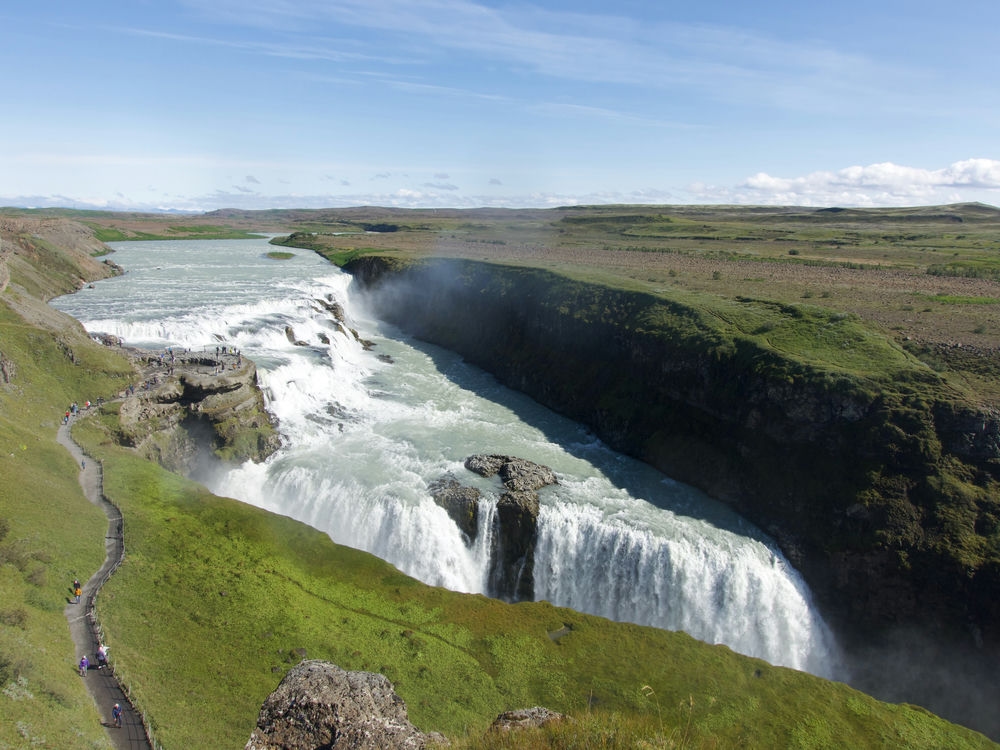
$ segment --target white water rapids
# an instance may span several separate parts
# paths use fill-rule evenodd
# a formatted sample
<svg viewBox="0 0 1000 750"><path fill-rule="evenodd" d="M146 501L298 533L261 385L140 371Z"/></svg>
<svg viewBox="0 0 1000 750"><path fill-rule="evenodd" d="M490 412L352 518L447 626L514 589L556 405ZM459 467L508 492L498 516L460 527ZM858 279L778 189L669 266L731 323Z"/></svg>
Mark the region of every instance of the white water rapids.
<svg viewBox="0 0 1000 750"><path fill-rule="evenodd" d="M837 677L836 648L800 577L763 533L702 494L604 446L584 428L507 389L451 353L413 341L368 315L348 276L309 251L297 251L290 260L270 259L267 240L119 242L114 259L127 273L54 301L53 305L79 319L89 331L115 334L131 345L213 351L219 345L235 347L256 362L269 409L278 419L285 446L263 464L248 464L205 481L214 492L299 519L329 534L334 541L372 552L426 583L486 595L493 508L501 487L464 469L464 458L476 453L515 455L553 468L560 484L542 489L535 563L535 598L597 615L674 630L779 664L830 677ZM428 485L449 474L483 492L477 541L469 548L453 521L431 498ZM335 301L344 307L350 328L376 345L369 350L335 324L332 314L316 301ZM307 346L294 346L285 331L288 326Z"/></svg>

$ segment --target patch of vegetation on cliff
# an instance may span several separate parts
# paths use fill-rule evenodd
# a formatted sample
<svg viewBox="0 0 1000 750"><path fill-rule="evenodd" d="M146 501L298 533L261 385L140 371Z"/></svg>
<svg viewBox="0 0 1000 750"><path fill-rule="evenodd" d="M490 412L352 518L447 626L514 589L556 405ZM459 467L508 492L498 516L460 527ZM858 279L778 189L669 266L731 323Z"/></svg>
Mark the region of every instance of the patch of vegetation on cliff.
<svg viewBox="0 0 1000 750"><path fill-rule="evenodd" d="M312 250L338 267L342 267L358 257L374 253L385 253L384 249L351 247L331 248L324 242L323 236L314 232L304 232L300 231L287 236L271 239L271 244Z"/></svg>
<svg viewBox="0 0 1000 750"><path fill-rule="evenodd" d="M251 460L258 461L274 452L279 445L279 435L261 402L256 409L250 413L245 410L213 424L213 428L217 442L215 454L221 461L236 464Z"/></svg>

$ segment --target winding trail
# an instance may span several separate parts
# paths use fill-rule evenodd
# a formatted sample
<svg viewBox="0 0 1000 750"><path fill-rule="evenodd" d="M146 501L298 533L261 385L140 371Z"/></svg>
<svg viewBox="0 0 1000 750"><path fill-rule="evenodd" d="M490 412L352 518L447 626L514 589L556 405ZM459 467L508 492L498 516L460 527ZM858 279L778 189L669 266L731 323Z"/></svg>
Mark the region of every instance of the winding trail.
<svg viewBox="0 0 1000 750"><path fill-rule="evenodd" d="M70 426L77 417L72 417L69 424L63 424L58 428L57 441L67 449L81 468L78 478L88 500L103 509L109 520L108 532L105 538L106 557L101 568L82 585L83 594L80 603L74 603L71 596L64 610L75 646L77 663L84 654L91 663L87 676L83 678L98 708L111 745L118 750L153 750L141 716L133 707L115 676L112 667L96 669L99 630L94 610L94 602L100 588L124 559L123 521L119 509L104 497L101 467L71 439ZM116 702L123 708L121 729L116 728L112 720L112 708Z"/></svg>

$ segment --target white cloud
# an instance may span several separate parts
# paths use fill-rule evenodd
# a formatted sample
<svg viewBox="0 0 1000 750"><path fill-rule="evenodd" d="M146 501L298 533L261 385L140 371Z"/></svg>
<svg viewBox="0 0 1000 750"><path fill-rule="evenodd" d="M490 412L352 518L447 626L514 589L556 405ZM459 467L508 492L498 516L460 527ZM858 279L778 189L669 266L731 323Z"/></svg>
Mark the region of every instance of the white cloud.
<svg viewBox="0 0 1000 750"><path fill-rule="evenodd" d="M837 206L885 206L922 205L984 199L1000 189L1000 161L982 158L959 161L940 169L926 169L885 162L862 166L851 166L835 171L819 171L796 177L777 177L763 172L753 175L734 187L722 187L697 183L688 186L688 192L699 202L752 203L780 205Z"/></svg>
<svg viewBox="0 0 1000 750"><path fill-rule="evenodd" d="M194 164L203 167L204 177L180 188L167 172L159 175L156 187L127 188L121 179L111 181L105 194L92 183L82 183L51 193L30 189L18 194L0 195L0 205L39 207L57 206L95 209L149 211L206 211L227 207L251 209L336 207L374 205L417 208L495 206L516 208L618 203L643 204L698 203L828 206L912 206L974 201L1000 204L1000 160L981 158L960 160L936 170L884 162L786 177L760 172L731 185L695 183L684 188L665 182L640 188L597 191L578 181L579 191L564 187L546 192L506 189L500 194L501 179L482 175L479 184L488 185L489 192L471 194L449 180L439 179L409 186L405 171L385 170L368 179L338 179L320 166L312 180L308 170L302 170L296 179L275 178L278 166L260 162L214 162L189 156L184 162L186 175ZM225 166L247 178L222 190L214 190L214 177ZM112 164L130 167L120 174L135 172L134 165L158 166L155 158L117 157ZM261 192L253 172L262 175L263 183L283 186L280 193ZM89 167L100 167L97 157L84 156L69 161ZM436 179L445 177L448 172L432 173ZM367 184L369 189L350 189Z"/></svg>

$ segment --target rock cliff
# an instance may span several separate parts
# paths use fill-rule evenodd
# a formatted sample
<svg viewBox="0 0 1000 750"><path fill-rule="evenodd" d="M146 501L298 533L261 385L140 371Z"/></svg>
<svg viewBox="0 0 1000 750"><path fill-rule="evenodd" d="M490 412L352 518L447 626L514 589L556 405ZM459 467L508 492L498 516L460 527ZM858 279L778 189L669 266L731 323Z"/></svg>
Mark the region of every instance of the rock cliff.
<svg viewBox="0 0 1000 750"><path fill-rule="evenodd" d="M960 399L929 369L900 355L900 368L881 378L835 366L817 367L759 343L760 337L725 334L702 319L699 310L660 297L580 282L544 270L440 259L413 263L362 256L346 266L370 293L379 315L421 338L454 351L497 376L501 382L588 426L611 445L727 502L776 537L790 559L803 571L826 613L843 632L874 633L899 624L947 628L996 643L1000 640L1000 552L995 541L1000 535L1000 418ZM792 324L813 325L816 337L842 324L835 316L810 320L797 307L771 306Z"/></svg>
<svg viewBox="0 0 1000 750"><path fill-rule="evenodd" d="M196 478L215 461L263 460L280 446L280 439L272 419L264 407L263 396L257 384L256 367L249 359L227 355L222 364L212 358L186 354L175 355L172 361L151 352L130 350L131 355L143 371L144 380L125 393L119 412L119 438L122 443L135 448L139 453L173 471Z"/></svg>

